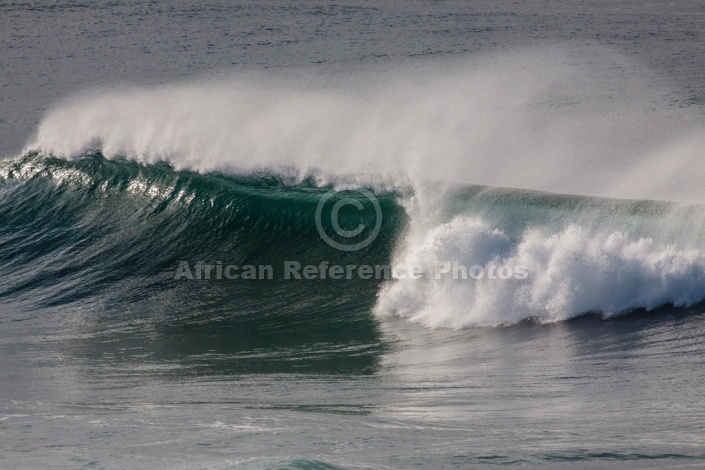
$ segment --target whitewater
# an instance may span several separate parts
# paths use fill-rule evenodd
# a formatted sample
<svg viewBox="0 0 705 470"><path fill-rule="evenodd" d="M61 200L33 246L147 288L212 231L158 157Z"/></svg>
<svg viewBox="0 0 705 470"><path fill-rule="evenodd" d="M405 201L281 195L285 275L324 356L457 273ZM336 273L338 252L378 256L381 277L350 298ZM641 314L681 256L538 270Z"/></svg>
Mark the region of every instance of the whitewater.
<svg viewBox="0 0 705 470"><path fill-rule="evenodd" d="M396 280L381 286L375 311L379 315L397 315L434 327L492 326L528 320L559 321L592 312L608 316L669 305L685 307L705 299L704 217L701 165L697 164L705 133L699 123L676 109L646 111L657 92L638 76L626 83L609 76L608 63L626 59L604 51L589 70L572 64L567 50L531 49L465 62L418 63L382 71L372 69L346 75L266 74L218 77L191 83L116 91L94 90L62 101L44 117L30 151L65 158L78 158L96 149L108 158L130 158L147 165L165 161L175 169L245 176L260 173L279 175L294 185L312 177L318 186L358 184L384 194L395 191L410 220L404 234L395 243L391 262L400 269L416 266L430 270L449 259L470 266L522 266L531 273L527 281L491 282L490 278L471 283L428 278ZM470 185L487 186L475 192Z"/></svg>

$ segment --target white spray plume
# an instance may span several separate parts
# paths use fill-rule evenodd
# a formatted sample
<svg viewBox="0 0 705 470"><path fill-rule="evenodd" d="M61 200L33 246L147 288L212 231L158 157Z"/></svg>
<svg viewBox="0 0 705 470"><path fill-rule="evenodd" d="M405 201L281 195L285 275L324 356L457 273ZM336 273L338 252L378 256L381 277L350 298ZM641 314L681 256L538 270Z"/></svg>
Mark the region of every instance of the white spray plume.
<svg viewBox="0 0 705 470"><path fill-rule="evenodd" d="M315 169L327 174L392 174L407 177L615 197L705 201L705 167L700 163L705 137L702 126L679 109L665 107L661 100L668 90L655 83L653 76L624 58L603 50L576 54L570 51L529 49L511 53L452 62L421 63L345 74L313 74L305 72L230 76L182 84L97 92L73 97L58 104L42 121L34 146L64 158L80 155L88 148L99 147L107 157L124 156L147 162L166 160L178 168L243 172L259 169L295 168L302 173Z"/></svg>

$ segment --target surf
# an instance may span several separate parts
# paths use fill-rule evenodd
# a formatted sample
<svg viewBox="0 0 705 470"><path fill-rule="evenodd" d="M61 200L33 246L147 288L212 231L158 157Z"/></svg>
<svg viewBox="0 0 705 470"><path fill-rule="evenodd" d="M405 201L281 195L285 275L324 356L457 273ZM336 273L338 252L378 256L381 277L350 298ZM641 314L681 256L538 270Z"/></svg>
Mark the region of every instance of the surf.
<svg viewBox="0 0 705 470"><path fill-rule="evenodd" d="M13 268L26 259L65 260L41 273L20 267L16 279L5 281L0 296L31 297L34 302L65 303L103 295L114 282L141 276L153 280L154 289L193 289L172 284L179 263L218 262L239 266L297 261L303 265L385 265L398 272L420 269L429 273L453 262L467 269L526 271L525 279L436 279L432 276L365 280L360 296L345 295L375 319L396 316L431 327L459 328L510 324L528 320L553 323L589 313L611 316L668 305L687 306L705 299L703 171L697 161L705 131L684 109L651 106L673 91L637 65L609 51L572 51L545 48L510 52L460 61L406 64L342 74L295 71L230 75L162 86L92 90L63 100L47 113L23 157L0 164L5 226L0 261ZM353 187L369 188L382 206L383 230L369 248L347 254L325 243L316 230L315 209L325 194ZM359 213L348 212L342 223L350 230L373 222L376 213L369 206ZM282 298L301 298L306 287L289 283L269 286ZM47 235L26 238L30 227L43 226ZM629 77L614 77L613 64L618 63ZM252 304L262 305L262 293L252 289ZM336 286L325 283L326 296L333 296Z"/></svg>
<svg viewBox="0 0 705 470"><path fill-rule="evenodd" d="M341 303L329 321L368 321L370 312L377 317L398 316L432 327L456 328L510 324L525 321L554 322L592 313L609 316L666 305L687 306L705 299L705 254L698 248L703 244L705 213L702 206L668 202L618 200L489 187L430 183L402 191L377 193L384 222L379 238L359 252L342 252L323 242L313 220L317 203L334 186L321 184L313 177L292 183L275 174L261 173L239 176L178 170L167 164L144 164L124 159L110 160L92 151L72 161L34 153L0 164L0 214L6 222L1 229L0 262L14 274L0 284L0 298L45 307L107 301L117 306L171 292L174 299L186 297L206 284L219 301L211 312L185 321L210 322L222 317L229 298L238 300L228 315L236 321L250 319L265 307L271 319L298 315L298 321L321 323L321 315L332 307L325 302L311 307L279 309L274 298L294 303L312 293ZM417 278L394 275L339 278L324 275L313 280L269 275L261 279L230 281L226 276L198 279L175 276L181 264L203 261L223 266L286 265L337 266L383 265L398 273L420 268L427 275ZM433 276L439 268L450 261L487 270L524 267L527 276L509 278ZM343 226L369 225L374 211L344 213ZM340 297L341 282L347 293Z"/></svg>

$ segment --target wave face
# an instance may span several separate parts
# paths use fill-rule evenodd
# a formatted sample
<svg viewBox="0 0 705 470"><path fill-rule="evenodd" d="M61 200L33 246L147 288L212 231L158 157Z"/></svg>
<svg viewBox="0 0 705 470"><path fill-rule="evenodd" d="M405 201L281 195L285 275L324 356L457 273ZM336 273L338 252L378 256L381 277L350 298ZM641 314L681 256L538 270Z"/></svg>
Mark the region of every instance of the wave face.
<svg viewBox="0 0 705 470"><path fill-rule="evenodd" d="M124 159L108 160L99 152L89 152L72 161L32 152L17 160L2 162L0 172L0 265L11 274L0 281L0 298L28 308L99 305L108 317L91 318L92 325L108 330L146 329L146 325L235 327L244 338L258 331L262 346L314 338L368 345L377 343L373 312L379 316L397 315L433 327L460 327L508 324L530 319L553 322L592 312L607 316L668 305L688 306L705 298L705 221L703 206L660 202L615 200L476 186L423 183L377 192L383 220L379 236L368 247L347 253L325 244L316 229L316 206L329 191L345 192L342 177L335 188L313 174L304 177L264 172L238 176L177 170L167 163L147 165ZM288 261L314 265L391 265L398 273L421 269L423 277L306 280L284 279L280 268ZM274 279L216 281L175 279L182 261L248 265L273 265ZM363 210L341 211L341 227L370 226L376 211L366 205ZM486 273L482 278L453 276L454 264ZM511 275L490 279L489 271ZM286 337L292 329L302 332L296 338Z"/></svg>
<svg viewBox="0 0 705 470"><path fill-rule="evenodd" d="M86 348L90 338L115 342L117 349L138 342L152 344L150 351L163 357L197 356L204 350L220 351L228 364L218 370L256 371L290 369L300 362L311 370L333 368L330 355L341 348L350 359L338 372L368 370L379 346L374 320L369 316L378 286L369 280L352 279L342 290L340 282L284 281L280 274L283 261L296 261L304 265L326 259L342 264L359 264L358 258L388 261L394 241L406 218L392 194L378 197L380 206L387 216L377 243L355 253L338 252L320 240L314 219L317 202L331 187L320 186L312 179L292 180L269 174L254 174L244 177L177 171L167 164L145 165L126 160L108 160L94 151L72 161L31 153L19 159L0 163L0 266L9 274L0 280L0 301L15 306L14 311L40 311L55 332L65 331L67 338L83 338L75 347ZM174 279L180 261L249 265L272 265L279 270L272 280L202 280ZM346 212L341 211L340 225L347 225ZM366 214L354 209L356 223ZM259 356L251 351L270 351ZM313 358L309 346L318 351ZM327 354L321 342L331 349Z"/></svg>

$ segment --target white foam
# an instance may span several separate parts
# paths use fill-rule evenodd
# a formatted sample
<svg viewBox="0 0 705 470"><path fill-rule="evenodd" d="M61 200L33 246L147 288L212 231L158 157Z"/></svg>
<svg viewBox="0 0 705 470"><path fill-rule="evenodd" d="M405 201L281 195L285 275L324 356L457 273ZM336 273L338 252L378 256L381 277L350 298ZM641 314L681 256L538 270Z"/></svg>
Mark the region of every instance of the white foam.
<svg viewBox="0 0 705 470"><path fill-rule="evenodd" d="M312 169L327 175L358 173L411 177L602 196L705 201L705 169L699 161L705 138L701 121L667 105L665 96L675 92L656 82L651 73L622 57L604 50L529 49L500 55L447 62L422 63L354 73L329 75L304 72L229 76L183 84L93 92L66 99L45 115L32 146L65 157L81 155L87 148L100 147L108 157L125 156L147 162L166 160L181 168L246 172L264 168L309 174Z"/></svg>
<svg viewBox="0 0 705 470"><path fill-rule="evenodd" d="M443 195L432 204L416 197L408 207L412 216L408 235L395 256L394 267L405 274L414 268L425 274L421 279L403 278L389 281L380 292L375 311L380 316L397 315L428 326L458 328L473 326L490 326L514 323L531 318L543 322L560 321L591 312L610 316L642 308L649 310L668 304L686 306L705 299L705 252L693 247L695 240L688 236L675 237L670 229L662 230L661 226L676 223L686 226L693 219L676 207L668 214L655 217L630 230L620 229L624 219L617 215L609 219L580 209L565 223L530 226L517 237L511 237L506 227L495 226L478 215L458 214L446 222L438 221L438 201L448 200ZM469 267L476 265L484 268L484 277L462 279L451 271L437 276L438 268L450 262ZM527 279L488 277L492 265L494 272L516 272L519 267L528 273ZM694 229L703 228L695 223Z"/></svg>

